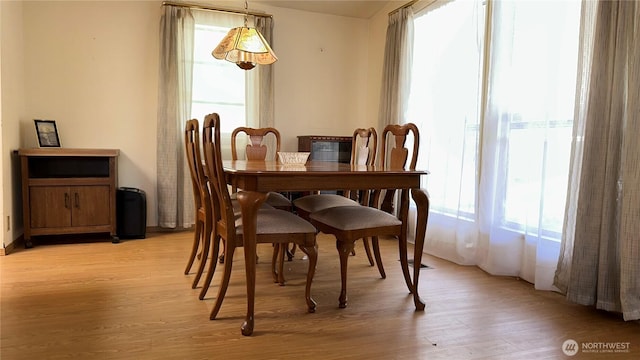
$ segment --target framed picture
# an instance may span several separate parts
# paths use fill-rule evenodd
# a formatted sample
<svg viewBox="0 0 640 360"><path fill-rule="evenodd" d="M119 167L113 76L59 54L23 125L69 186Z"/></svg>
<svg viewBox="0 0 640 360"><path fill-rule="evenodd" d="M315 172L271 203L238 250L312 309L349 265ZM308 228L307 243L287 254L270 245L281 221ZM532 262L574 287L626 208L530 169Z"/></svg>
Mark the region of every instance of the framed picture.
<svg viewBox="0 0 640 360"><path fill-rule="evenodd" d="M53 120L40 120L34 119L38 140L40 147L61 147L60 142L55 121Z"/></svg>

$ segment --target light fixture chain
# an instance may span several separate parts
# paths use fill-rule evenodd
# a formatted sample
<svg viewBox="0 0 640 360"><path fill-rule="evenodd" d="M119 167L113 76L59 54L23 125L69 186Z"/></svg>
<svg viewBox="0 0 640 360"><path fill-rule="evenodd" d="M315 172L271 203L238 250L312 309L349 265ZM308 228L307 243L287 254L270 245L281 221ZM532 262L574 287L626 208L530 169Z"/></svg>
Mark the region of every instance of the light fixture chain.
<svg viewBox="0 0 640 360"><path fill-rule="evenodd" d="M248 28L248 2L249 1L245 0L245 9L244 26L246 28Z"/></svg>

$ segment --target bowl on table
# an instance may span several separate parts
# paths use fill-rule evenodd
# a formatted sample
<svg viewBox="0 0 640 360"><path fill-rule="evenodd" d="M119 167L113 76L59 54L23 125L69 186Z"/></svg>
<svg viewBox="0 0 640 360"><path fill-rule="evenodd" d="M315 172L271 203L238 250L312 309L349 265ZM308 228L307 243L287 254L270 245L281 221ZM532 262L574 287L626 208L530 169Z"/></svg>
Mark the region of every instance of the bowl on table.
<svg viewBox="0 0 640 360"><path fill-rule="evenodd" d="M280 162L284 165L292 165L301 166L305 164L311 152L278 152L278 158Z"/></svg>

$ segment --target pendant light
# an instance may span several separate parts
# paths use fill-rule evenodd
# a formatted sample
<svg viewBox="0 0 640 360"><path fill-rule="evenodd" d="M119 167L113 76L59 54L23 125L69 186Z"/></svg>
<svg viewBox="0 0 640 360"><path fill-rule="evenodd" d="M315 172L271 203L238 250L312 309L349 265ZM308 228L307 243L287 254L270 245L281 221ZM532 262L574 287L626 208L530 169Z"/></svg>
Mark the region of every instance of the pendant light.
<svg viewBox="0 0 640 360"><path fill-rule="evenodd" d="M213 57L220 60L226 60L234 63L243 70L249 70L255 67L256 64L265 65L271 64L277 61L277 57L263 36L257 29L248 27L248 4L245 0L245 9L244 26L231 29L212 52Z"/></svg>

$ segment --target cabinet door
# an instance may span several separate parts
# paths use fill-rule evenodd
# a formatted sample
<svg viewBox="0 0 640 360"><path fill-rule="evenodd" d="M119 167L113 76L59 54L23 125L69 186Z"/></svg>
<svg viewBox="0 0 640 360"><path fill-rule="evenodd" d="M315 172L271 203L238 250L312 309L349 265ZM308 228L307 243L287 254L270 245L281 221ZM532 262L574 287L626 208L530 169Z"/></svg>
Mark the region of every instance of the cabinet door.
<svg viewBox="0 0 640 360"><path fill-rule="evenodd" d="M66 227L71 226L71 196L69 187L63 186L33 186L29 188L30 194L30 216L31 228L45 228Z"/></svg>
<svg viewBox="0 0 640 360"><path fill-rule="evenodd" d="M72 201L72 226L76 227L81 226L110 225L110 189L108 185L96 185L94 186L79 186L71 187Z"/></svg>

